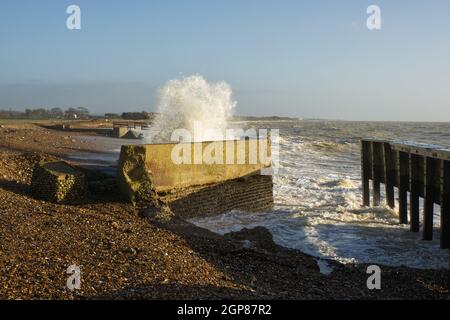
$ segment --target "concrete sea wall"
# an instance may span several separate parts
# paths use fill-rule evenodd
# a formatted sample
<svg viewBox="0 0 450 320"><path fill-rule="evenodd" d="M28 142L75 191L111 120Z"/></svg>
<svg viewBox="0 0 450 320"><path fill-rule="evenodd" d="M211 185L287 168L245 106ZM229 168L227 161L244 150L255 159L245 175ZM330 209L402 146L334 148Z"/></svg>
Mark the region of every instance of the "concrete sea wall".
<svg viewBox="0 0 450 320"><path fill-rule="evenodd" d="M234 140L209 142L169 144L129 145L122 147L119 162L117 176L121 192L125 199L132 202L146 201L148 198L156 195L170 206L173 212L179 216L188 217L221 213L234 209L240 209L248 211L255 211L268 209L273 206L272 185L272 176L260 175L262 170L270 167L271 150L269 140L246 139L239 141Z"/></svg>
<svg viewBox="0 0 450 320"><path fill-rule="evenodd" d="M232 210L239 210L251 212L259 212L273 209L273 189L272 176L258 175L253 175L248 177L229 180L204 186L199 186L182 189L172 193L161 194L161 199L168 204L174 214L179 217L184 218L190 218L200 216L210 216L228 212Z"/></svg>

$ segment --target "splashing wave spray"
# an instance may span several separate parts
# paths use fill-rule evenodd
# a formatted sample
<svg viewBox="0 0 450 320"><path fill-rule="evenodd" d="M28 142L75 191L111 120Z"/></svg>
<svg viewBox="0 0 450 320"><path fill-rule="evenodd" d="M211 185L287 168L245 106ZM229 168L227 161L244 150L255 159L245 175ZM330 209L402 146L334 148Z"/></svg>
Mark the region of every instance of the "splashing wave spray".
<svg viewBox="0 0 450 320"><path fill-rule="evenodd" d="M146 136L146 143L165 142L170 141L171 134L176 129L183 128L193 132L194 128L194 124L201 124L202 132L201 136L203 141L214 140L214 132L223 131L227 128L227 121L233 114L236 104L232 99L232 91L231 86L224 82L212 83L207 82L201 75L193 75L178 79L170 80L159 91L158 114L155 119L152 130L153 134Z"/></svg>

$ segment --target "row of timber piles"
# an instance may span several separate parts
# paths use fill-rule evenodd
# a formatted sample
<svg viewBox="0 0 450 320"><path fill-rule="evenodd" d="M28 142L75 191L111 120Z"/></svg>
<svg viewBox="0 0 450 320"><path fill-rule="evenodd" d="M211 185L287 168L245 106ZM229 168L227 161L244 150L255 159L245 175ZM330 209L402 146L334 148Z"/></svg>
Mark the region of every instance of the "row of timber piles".
<svg viewBox="0 0 450 320"><path fill-rule="evenodd" d="M435 205L440 205L440 239L442 248L450 248L450 151L447 150L373 139L362 139L362 151L361 164L362 170L363 206L370 206L370 179L372 182L373 206L380 206L381 199L380 184L385 184L387 203L391 208L395 208L394 188L398 188L399 214L399 223L404 224L410 223L411 232L420 232L420 198L424 199L422 235L424 240L433 240L433 218Z"/></svg>

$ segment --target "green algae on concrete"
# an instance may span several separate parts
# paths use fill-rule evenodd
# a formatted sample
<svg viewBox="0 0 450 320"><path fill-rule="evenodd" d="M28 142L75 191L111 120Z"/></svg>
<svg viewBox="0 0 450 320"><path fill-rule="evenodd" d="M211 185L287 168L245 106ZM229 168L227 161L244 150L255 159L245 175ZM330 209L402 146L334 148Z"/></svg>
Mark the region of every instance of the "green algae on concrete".
<svg viewBox="0 0 450 320"><path fill-rule="evenodd" d="M146 150L145 146L122 146L118 166L117 179L120 190L124 199L133 203L144 202L150 202L155 195L153 188L151 179L145 159Z"/></svg>
<svg viewBox="0 0 450 320"><path fill-rule="evenodd" d="M57 203L67 203L80 201L86 196L88 187L87 182L83 173L65 161L44 161L37 164L34 169L33 172L31 184L31 193L36 198Z"/></svg>
<svg viewBox="0 0 450 320"><path fill-rule="evenodd" d="M251 161L250 148L253 144L259 151L259 144L264 143L270 155L270 144L268 140L247 139L242 141L225 141L190 143L170 143L164 144L130 145L122 146L118 167L118 173L117 177L120 190L125 200L135 203L141 201L146 201L160 193L174 192L179 189L219 183L230 180L253 175L260 175L262 169L271 166L268 164ZM200 147L205 152L212 143L219 144L223 151L223 159L217 163L195 163L195 150ZM175 148L190 150L190 163L177 163L172 159ZM227 147L229 152L234 163L226 163ZM239 163L238 159L244 160Z"/></svg>

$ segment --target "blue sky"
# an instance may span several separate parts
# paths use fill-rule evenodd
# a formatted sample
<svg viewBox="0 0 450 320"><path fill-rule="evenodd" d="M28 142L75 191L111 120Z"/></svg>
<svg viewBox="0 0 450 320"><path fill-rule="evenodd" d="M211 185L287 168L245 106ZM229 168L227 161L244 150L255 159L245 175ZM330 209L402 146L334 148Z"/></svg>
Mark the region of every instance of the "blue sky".
<svg viewBox="0 0 450 320"><path fill-rule="evenodd" d="M450 2L444 0L420 1L382 1L348 0L344 1L192 0L177 1L105 0L41 1L2 0L0 4L0 108L20 109L44 106L53 107L87 106L93 113L116 112L131 110L155 110L157 89L170 79L198 73L210 81L224 80L232 86L238 114L257 115L271 115L358 120L450 121ZM66 7L71 4L80 5L82 14L82 29L71 31L66 28ZM366 9L371 3L381 7L382 30L370 31L366 28Z"/></svg>

